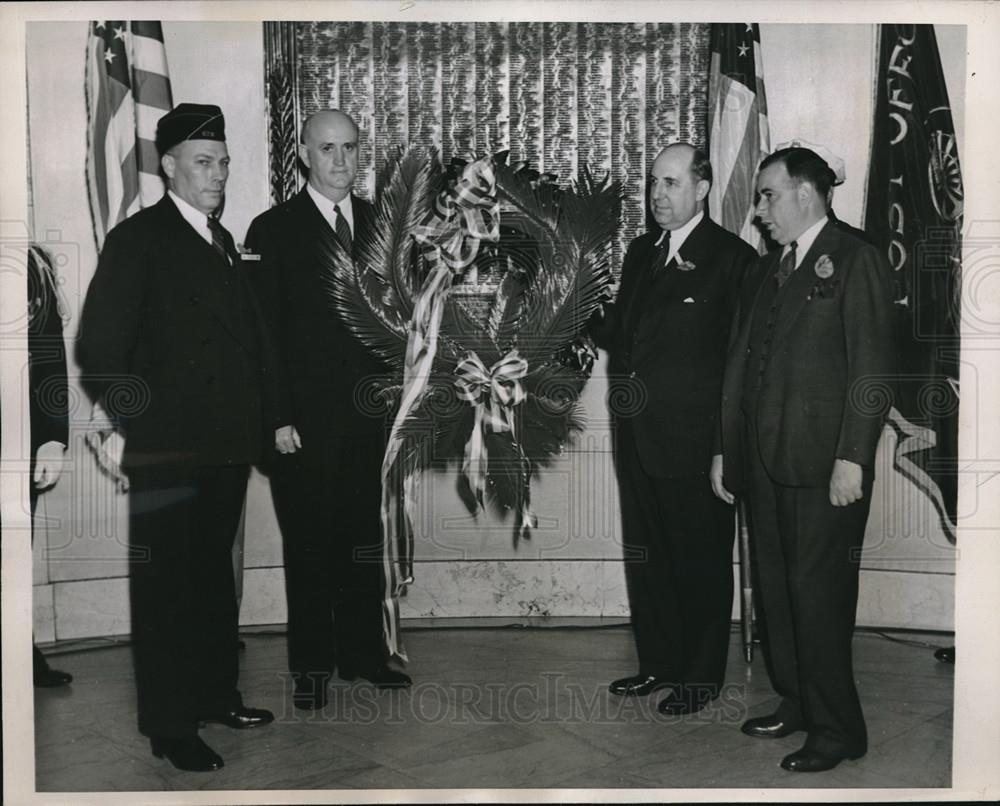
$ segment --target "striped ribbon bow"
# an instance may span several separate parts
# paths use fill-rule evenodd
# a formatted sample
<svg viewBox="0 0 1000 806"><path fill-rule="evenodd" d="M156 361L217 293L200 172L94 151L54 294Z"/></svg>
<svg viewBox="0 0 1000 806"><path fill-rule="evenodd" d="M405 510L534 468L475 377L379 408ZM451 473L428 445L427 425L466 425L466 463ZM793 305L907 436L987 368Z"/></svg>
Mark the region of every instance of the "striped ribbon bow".
<svg viewBox="0 0 1000 806"><path fill-rule="evenodd" d="M493 432L510 432L516 444L513 408L525 399L526 393L520 381L527 374L528 365L515 348L488 369L474 351L457 364L455 384L460 399L470 403L474 408L475 420L465 451L463 471L480 507L483 507L488 466L488 454L485 441L485 429L488 425Z"/></svg>
<svg viewBox="0 0 1000 806"><path fill-rule="evenodd" d="M413 236L425 251L425 255L432 270L442 264L456 273L471 264L477 256L480 242L484 240L495 242L499 239L499 205L496 198L496 183L492 159L483 158L467 164L460 178L453 188L438 195L433 212L427 222L415 228Z"/></svg>

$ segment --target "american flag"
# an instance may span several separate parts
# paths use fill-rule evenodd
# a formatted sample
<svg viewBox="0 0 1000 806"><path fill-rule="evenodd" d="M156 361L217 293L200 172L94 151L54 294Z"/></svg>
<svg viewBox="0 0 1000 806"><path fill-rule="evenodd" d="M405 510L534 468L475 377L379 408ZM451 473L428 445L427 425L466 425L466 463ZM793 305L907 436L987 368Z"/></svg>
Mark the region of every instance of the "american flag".
<svg viewBox="0 0 1000 806"><path fill-rule="evenodd" d="M709 208L712 218L722 226L758 247L761 242L760 234L752 224L754 204L754 179L758 164L769 151L769 138L766 103L763 80L759 28L755 23L713 24L710 45L711 56L709 91L709 144L714 180L709 197Z"/></svg>
<svg viewBox="0 0 1000 806"><path fill-rule="evenodd" d="M108 230L140 208L156 202L163 195L163 185L159 175L159 161L154 142L157 119L173 106L161 26L160 22L93 21L90 26L86 76L88 123L87 180L96 241L100 250Z"/></svg>

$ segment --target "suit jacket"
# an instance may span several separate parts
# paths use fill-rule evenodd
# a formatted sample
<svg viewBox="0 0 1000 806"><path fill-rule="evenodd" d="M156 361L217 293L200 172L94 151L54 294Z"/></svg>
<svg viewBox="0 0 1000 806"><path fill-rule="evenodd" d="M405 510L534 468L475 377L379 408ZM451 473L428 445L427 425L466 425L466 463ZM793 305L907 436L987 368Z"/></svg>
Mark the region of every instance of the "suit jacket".
<svg viewBox="0 0 1000 806"><path fill-rule="evenodd" d="M48 258L33 246L28 261L28 308L29 312L28 349L30 445L32 460L41 445L55 440L68 447L68 407L66 354L55 283L48 266L38 264Z"/></svg>
<svg viewBox="0 0 1000 806"><path fill-rule="evenodd" d="M254 218L246 237L245 246L260 257L251 273L264 307L265 321L277 350L283 411L287 424L294 424L305 440L308 433L330 436L382 431L384 414L365 397L364 386L374 377L385 377L388 369L345 327L332 305L323 281L318 248L321 237L329 235L331 229L304 187L296 196ZM374 225L375 216L372 204L352 195L355 245L365 238Z"/></svg>
<svg viewBox="0 0 1000 806"><path fill-rule="evenodd" d="M259 460L265 440L272 442L278 413L273 370L258 307L235 249L228 245L234 265L230 266L184 219L167 194L155 205L136 213L109 232L88 292L81 322L79 349L87 386L127 431L123 468L146 465L208 466L250 463Z"/></svg>
<svg viewBox="0 0 1000 806"><path fill-rule="evenodd" d="M619 419L629 419L641 463L648 474L662 478L707 473L710 465L726 349L739 286L744 270L757 255L748 244L710 220L706 214L678 250L682 260L694 264L695 269L683 272L673 260L653 278L651 268L660 232L643 234L631 243L623 264L621 288L610 315L612 384L615 378L641 386L628 397L640 396L644 401L635 413L619 412Z"/></svg>
<svg viewBox="0 0 1000 806"><path fill-rule="evenodd" d="M891 394L893 355L890 271L880 251L830 221L821 230L797 270L790 276L775 324L769 354L754 396L760 458L773 481L786 486L827 486L835 459L843 458L871 469ZM745 488L742 435L746 384L756 384L758 368L748 366L755 309L769 295L781 254L780 248L761 258L748 274L744 284L726 366L722 404L722 443L726 487L736 492ZM816 273L817 262L824 255L833 266L833 275L824 281Z"/></svg>

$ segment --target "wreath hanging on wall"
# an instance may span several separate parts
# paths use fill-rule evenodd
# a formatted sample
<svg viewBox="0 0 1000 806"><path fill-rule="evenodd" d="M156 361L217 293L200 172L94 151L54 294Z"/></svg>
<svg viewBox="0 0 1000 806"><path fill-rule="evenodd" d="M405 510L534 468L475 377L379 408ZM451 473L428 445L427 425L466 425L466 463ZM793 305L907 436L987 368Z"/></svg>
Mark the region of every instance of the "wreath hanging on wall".
<svg viewBox="0 0 1000 806"><path fill-rule="evenodd" d="M398 597L412 579L413 505L419 474L433 464L461 461L459 494L473 515L488 505L501 513L515 511L514 540L528 536L535 520L530 508L530 479L558 456L569 438L583 427L577 402L597 353L583 328L602 302L611 295L611 238L618 226L621 191L605 177L597 181L586 171L568 188L520 163L509 165L507 152L469 162L454 161L446 171L431 150L410 147L388 163L379 185L375 227L357 246L357 261L337 246L332 231L321 249L330 301L350 331L390 366L394 379L382 390L395 416L382 467L383 568L385 580L384 623L389 653L405 659L398 631ZM478 315L469 305L469 279L496 276Z"/></svg>

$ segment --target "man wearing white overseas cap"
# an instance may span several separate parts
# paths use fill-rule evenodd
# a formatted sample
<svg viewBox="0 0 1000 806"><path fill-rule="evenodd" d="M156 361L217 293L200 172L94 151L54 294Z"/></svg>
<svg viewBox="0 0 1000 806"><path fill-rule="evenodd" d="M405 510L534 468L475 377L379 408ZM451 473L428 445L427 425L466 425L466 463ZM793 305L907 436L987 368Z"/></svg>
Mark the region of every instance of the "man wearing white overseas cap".
<svg viewBox="0 0 1000 806"><path fill-rule="evenodd" d="M783 758L780 766L792 772L820 772L865 755L869 741L854 678L851 651L857 603L860 552L871 500L875 454L891 395L886 393L893 368L891 304L886 259L876 248L844 231L827 217L835 171L814 150L794 146L776 151L762 162L757 179L757 216L780 247L759 260L743 282L723 383L721 449L714 459L711 480L717 496L731 503L734 493L744 494L748 502L757 572L756 590L769 675L781 702L773 713L746 720L741 730L749 736L773 740L803 731L804 746Z"/></svg>

